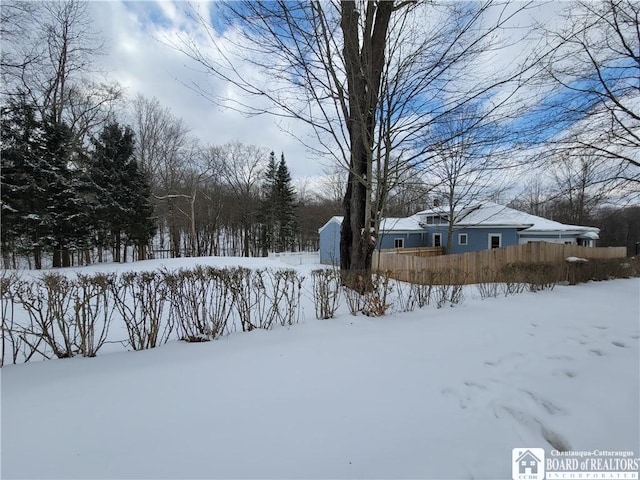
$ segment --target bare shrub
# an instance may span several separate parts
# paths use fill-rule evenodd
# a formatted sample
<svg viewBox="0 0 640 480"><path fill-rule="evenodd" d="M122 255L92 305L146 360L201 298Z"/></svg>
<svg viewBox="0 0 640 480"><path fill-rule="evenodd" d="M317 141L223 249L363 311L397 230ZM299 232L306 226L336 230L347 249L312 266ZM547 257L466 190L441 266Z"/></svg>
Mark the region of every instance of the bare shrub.
<svg viewBox="0 0 640 480"><path fill-rule="evenodd" d="M262 271L253 272L249 268L237 267L228 270L228 283L230 291L232 295L234 308L238 316L242 331L251 331L261 326L269 328L272 320L264 318L260 318L261 307L266 297L264 283L262 276ZM254 311L256 314L257 320L254 319Z"/></svg>
<svg viewBox="0 0 640 480"><path fill-rule="evenodd" d="M127 272L112 280L111 287L115 307L123 321L127 330L129 345L135 350L154 348L167 342L173 327L170 313L165 317L165 311L170 310L172 305L169 299L169 287L162 272L150 271L152 272Z"/></svg>
<svg viewBox="0 0 640 480"><path fill-rule="evenodd" d="M333 318L339 305L340 291L340 285L341 279L339 271L335 268L316 269L311 272L313 286L313 296L316 318L319 319L326 319Z"/></svg>
<svg viewBox="0 0 640 480"><path fill-rule="evenodd" d="M525 290L531 292L535 292L548 289L552 290L562 276L562 265L558 264L523 262L518 262L507 265L501 269L500 273L506 284L505 291L505 296L514 293L519 293ZM519 286L514 284L522 284Z"/></svg>
<svg viewBox="0 0 640 480"><path fill-rule="evenodd" d="M502 282L502 290L505 296L513 295L521 293L525 291L526 285L524 282L524 276L520 269L519 264L513 263L502 267L499 273L499 277Z"/></svg>
<svg viewBox="0 0 640 480"><path fill-rule="evenodd" d="M270 293L268 297L271 303L271 309L275 314L276 319L281 326L289 326L299 322L300 304L302 285L304 278L297 274L292 268L272 271L267 269L268 279L271 285Z"/></svg>
<svg viewBox="0 0 640 480"><path fill-rule="evenodd" d="M388 271L380 272L372 276L372 285L370 289L364 293L362 300L362 306L361 310L364 315L371 316L383 316L391 306L389 302L389 297L393 289L390 279L391 279L389 270Z"/></svg>
<svg viewBox="0 0 640 480"><path fill-rule="evenodd" d="M207 315L210 326L210 330L212 338L216 338L224 334L229 331L229 323L233 310L234 301L229 282L229 274L228 269L223 269L212 267L205 267L206 276L211 287L209 291L209 296L207 300Z"/></svg>
<svg viewBox="0 0 640 480"><path fill-rule="evenodd" d="M74 322L69 320L76 285L63 275L49 273L36 280L30 282L22 280L18 283L16 290L16 297L29 316L29 325L25 326L21 333L21 339L29 348L32 354L36 352L49 359L53 355L59 358L68 358L74 356L78 333ZM51 350L39 347L42 343Z"/></svg>
<svg viewBox="0 0 640 480"><path fill-rule="evenodd" d="M343 294L348 308L351 315L355 315L362 310L364 303L362 295L358 291L345 286L343 286Z"/></svg>
<svg viewBox="0 0 640 480"><path fill-rule="evenodd" d="M424 272L412 272L412 276L416 279L412 281L412 285L413 295L415 296L418 307L422 308L430 304L434 290L434 285L436 282L436 273L432 271L428 271Z"/></svg>
<svg viewBox="0 0 640 480"><path fill-rule="evenodd" d="M600 281L618 278L629 278L635 275L633 259L613 258L615 259L591 259L580 262L567 262L567 270L566 279L571 284L584 283L590 281Z"/></svg>
<svg viewBox="0 0 640 480"><path fill-rule="evenodd" d="M214 294L215 283L211 281L207 271L204 267L199 266L192 270L180 269L174 272L165 272L164 278L169 290L169 295L172 307L171 313L176 325L180 340L195 342L209 341L221 334L220 328L224 329L224 327L213 323L209 313L210 300Z"/></svg>
<svg viewBox="0 0 640 480"><path fill-rule="evenodd" d="M396 303L398 311L405 312L414 311L417 304L416 292L414 288L414 284L408 283L395 279L394 284L396 295Z"/></svg>
<svg viewBox="0 0 640 480"><path fill-rule="evenodd" d="M4 366L5 358L8 352L12 364L16 364L22 345L22 341L19 334L20 330L18 325L15 322L15 290L20 276L14 271L1 270L0 275L0 299L1 329L2 339L0 357L0 366Z"/></svg>
<svg viewBox="0 0 640 480"><path fill-rule="evenodd" d="M440 308L448 303L452 306L459 304L463 299L464 287L466 278L466 274L456 269L449 269L436 273L434 280L434 296L436 307Z"/></svg>
<svg viewBox="0 0 640 480"><path fill-rule="evenodd" d="M73 289L73 307L74 315L73 320L76 332L74 344L74 351L86 357L94 357L98 351L106 342L109 328L115 307L113 299L113 291L111 287L114 281L115 274L110 274L97 273L93 275L84 275L78 274Z"/></svg>
<svg viewBox="0 0 640 480"><path fill-rule="evenodd" d="M364 297L362 292L366 291L366 286L365 277L356 272L341 272L343 285L342 289L345 300L350 313L354 316L364 308Z"/></svg>
<svg viewBox="0 0 640 480"><path fill-rule="evenodd" d="M478 291L482 299L493 297L497 297L499 293L499 281L498 274L493 270L487 267L482 270L480 277L480 281L476 285Z"/></svg>

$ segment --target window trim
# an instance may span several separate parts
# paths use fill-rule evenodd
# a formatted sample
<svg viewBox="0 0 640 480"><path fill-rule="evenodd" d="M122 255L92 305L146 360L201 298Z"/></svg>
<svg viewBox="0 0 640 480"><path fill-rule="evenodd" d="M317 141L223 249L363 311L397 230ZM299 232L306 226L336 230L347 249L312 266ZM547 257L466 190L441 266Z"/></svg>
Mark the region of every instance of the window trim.
<svg viewBox="0 0 640 480"><path fill-rule="evenodd" d="M404 248L404 240L406 240L402 237L396 237L398 238L394 238L394 248ZM398 246L398 242L402 243L400 244L402 245Z"/></svg>
<svg viewBox="0 0 640 480"><path fill-rule="evenodd" d="M433 246L436 247L442 247L442 234L440 233L434 233L432 234L433 236L432 238L433 242ZM436 245L436 240L435 242L436 236L439 240L439 245Z"/></svg>
<svg viewBox="0 0 640 480"><path fill-rule="evenodd" d="M503 247L502 246L502 234L500 233L489 233L488 236L488 249L499 248ZM497 236L498 240L498 247L492 247L492 238Z"/></svg>
<svg viewBox="0 0 640 480"><path fill-rule="evenodd" d="M461 246L467 246L468 244L468 234L466 233L459 233L458 236L458 244ZM464 243L462 242L462 238L464 235Z"/></svg>

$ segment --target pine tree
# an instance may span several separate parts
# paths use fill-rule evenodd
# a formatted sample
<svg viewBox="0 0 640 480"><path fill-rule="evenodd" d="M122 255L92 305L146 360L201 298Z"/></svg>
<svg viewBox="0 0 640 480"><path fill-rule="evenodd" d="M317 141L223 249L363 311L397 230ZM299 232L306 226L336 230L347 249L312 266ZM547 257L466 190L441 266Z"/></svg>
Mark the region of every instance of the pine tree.
<svg viewBox="0 0 640 480"><path fill-rule="evenodd" d="M267 256L269 251L274 249L275 221L277 207L276 200L276 181L277 169L275 157L273 150L270 154L268 164L264 174L264 179L261 186L261 202L258 214L258 219L261 225L260 240L260 245L263 256Z"/></svg>
<svg viewBox="0 0 640 480"><path fill-rule="evenodd" d="M150 188L133 157L134 147L134 135L129 126L123 129L115 122L105 126L97 139L93 140L94 149L91 156L91 177L96 189L96 206L95 214L97 239L99 246L112 248L114 261L120 262L122 258L122 249L132 242L138 246L139 252L143 252L154 232L152 217L153 208L150 202ZM144 257L144 252L139 255Z"/></svg>
<svg viewBox="0 0 640 480"><path fill-rule="evenodd" d="M90 231L89 225L90 213L88 195L80 189L87 184L84 180L84 173L79 167L83 163L80 159L85 153L75 144L73 132L67 125L47 118L43 123L44 149L42 155L43 163L49 168L45 169L47 206L45 210L44 223L46 227L46 235L44 243L48 249L53 250L53 267L64 267L70 265L70 249L87 248Z"/></svg>
<svg viewBox="0 0 640 480"><path fill-rule="evenodd" d="M2 228L2 252L6 267L10 253L33 254L35 267L39 269L42 265L41 251L43 246L41 240L44 233L43 219L47 203L44 174L46 170L39 157L43 151L41 122L37 119L35 107L20 98L10 102L7 106L2 108L1 128L2 148L0 155L0 179L1 187L0 191Z"/></svg>
<svg viewBox="0 0 640 480"><path fill-rule="evenodd" d="M277 240L276 245L277 251L282 251L293 250L295 246L295 240L298 228L296 217L297 216L296 205L296 194L291 182L291 177L283 155L282 153L276 174L275 187L275 203L277 207L275 211L276 235Z"/></svg>
<svg viewBox="0 0 640 480"><path fill-rule="evenodd" d="M2 248L6 266L10 252L33 255L35 268L42 268L42 252L50 251L54 252L53 267L70 265L69 249L87 244L89 234L86 196L82 195L79 188L82 174L71 169L73 157L80 153L74 146L72 132L67 125L47 119L43 120L39 118L35 107L19 97L2 110Z"/></svg>
<svg viewBox="0 0 640 480"><path fill-rule="evenodd" d="M156 230L156 224L153 217L154 209L151 199L151 188L148 180L133 157L127 166L129 182L127 193L126 205L128 208L127 221L124 227L124 232L129 242L137 247L138 260L143 260L147 258L146 249Z"/></svg>

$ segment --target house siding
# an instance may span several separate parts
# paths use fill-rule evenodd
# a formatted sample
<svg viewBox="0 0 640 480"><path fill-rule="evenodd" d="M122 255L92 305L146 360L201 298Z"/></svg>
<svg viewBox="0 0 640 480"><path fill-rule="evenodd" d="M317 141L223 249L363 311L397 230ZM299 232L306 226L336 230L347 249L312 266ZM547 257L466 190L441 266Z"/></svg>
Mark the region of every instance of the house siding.
<svg viewBox="0 0 640 480"><path fill-rule="evenodd" d="M331 221L323 227L320 233L319 246L320 244L320 261L322 264L333 265L338 265L340 262L340 236L341 224L337 221Z"/></svg>
<svg viewBox="0 0 640 480"><path fill-rule="evenodd" d="M489 248L489 234L501 234L501 247L517 245L519 241L517 228L455 228L453 232L453 239L451 251L446 253L457 254L485 250ZM448 234L446 225L436 228L429 228L428 246L433 246L433 233L441 233L442 237L442 246L446 248L447 242ZM459 233L467 234L467 245L459 245Z"/></svg>
<svg viewBox="0 0 640 480"><path fill-rule="evenodd" d="M577 243L578 234L550 234L552 233L536 234L520 233L519 238L519 244L525 244L531 242L541 241L553 243L559 243L563 244L566 242L570 242L573 244Z"/></svg>
<svg viewBox="0 0 640 480"><path fill-rule="evenodd" d="M379 235L377 243L377 248L382 249L390 249L395 248L395 240L401 237L404 241L404 248L416 248L425 246L426 235L422 232L384 232Z"/></svg>
<svg viewBox="0 0 640 480"><path fill-rule="evenodd" d="M516 228L465 228L454 230L454 242L453 253L463 253L475 251L485 250L489 248L489 234L497 234L501 235L501 247L518 245L518 232ZM457 233L468 233L468 245L464 246L458 245Z"/></svg>

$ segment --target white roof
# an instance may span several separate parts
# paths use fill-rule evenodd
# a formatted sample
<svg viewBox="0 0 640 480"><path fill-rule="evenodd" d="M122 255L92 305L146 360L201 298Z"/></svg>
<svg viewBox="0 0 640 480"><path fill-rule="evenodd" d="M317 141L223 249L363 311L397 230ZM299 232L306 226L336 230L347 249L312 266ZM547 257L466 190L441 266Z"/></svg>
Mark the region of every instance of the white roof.
<svg viewBox="0 0 640 480"><path fill-rule="evenodd" d="M420 225L419 217L415 215L410 217L404 218L385 218L381 220L380 231L384 232L393 231L424 231L424 227Z"/></svg>
<svg viewBox="0 0 640 480"><path fill-rule="evenodd" d="M455 226L500 226L519 227L524 229L528 232L588 232L599 233L599 228L572 225L568 225L523 212L492 202L485 202L471 206L460 214Z"/></svg>
<svg viewBox="0 0 640 480"><path fill-rule="evenodd" d="M523 212L492 202L482 202L463 207L459 207L455 209L457 213L456 227L495 227L518 228L527 233L537 233L566 232L581 233L586 238L598 238L599 229L595 227L590 227L565 224ZM419 224L425 215L447 215L448 207L444 206L421 211L412 216L405 218L382 218L380 232L424 231L424 225ZM342 223L343 216L333 216L324 226L320 228L319 233L332 222Z"/></svg>
<svg viewBox="0 0 640 480"><path fill-rule="evenodd" d="M424 231L424 228L420 225L418 215L405 218L385 218L381 220L380 229L381 232L388 232L393 231L397 232L410 231ZM319 233L331 223L337 222L335 223L341 224L343 220L343 216L333 216L328 222L319 229Z"/></svg>

